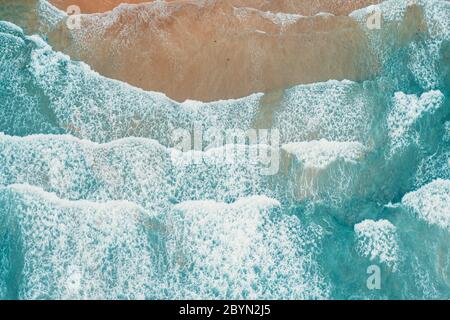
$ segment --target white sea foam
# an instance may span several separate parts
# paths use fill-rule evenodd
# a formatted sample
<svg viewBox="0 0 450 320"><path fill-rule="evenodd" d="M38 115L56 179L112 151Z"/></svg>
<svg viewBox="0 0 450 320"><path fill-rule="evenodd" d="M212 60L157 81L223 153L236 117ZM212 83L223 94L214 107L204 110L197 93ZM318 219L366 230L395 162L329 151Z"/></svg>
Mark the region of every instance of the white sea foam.
<svg viewBox="0 0 450 320"><path fill-rule="evenodd" d="M323 139L318 141L299 142L286 144L282 146L284 150L296 156L299 161L303 164L305 168L311 168L324 169L332 163L338 160L342 160L351 163L355 163L363 157L367 149L360 142L344 142L328 141Z"/></svg>
<svg viewBox="0 0 450 320"><path fill-rule="evenodd" d="M173 192L170 176L172 166L169 151L155 141L141 138L128 138L101 145L86 140L82 140L69 136L45 135L35 135L22 138L0 135L0 149L3 156L1 160L0 183L4 185L16 183L25 183L40 186L48 191L56 192L59 196L74 200L83 199L102 202L110 200L126 199L140 204L150 210L160 210L168 206L169 199Z"/></svg>
<svg viewBox="0 0 450 320"><path fill-rule="evenodd" d="M37 11L40 18L40 24L44 24L45 28L52 28L57 26L63 19L67 17L67 13L59 9L52 5L49 1L45 0L38 0Z"/></svg>
<svg viewBox="0 0 450 320"><path fill-rule="evenodd" d="M274 210L279 210L279 201L262 196L243 199L231 204L203 201L183 203L175 207L175 214L167 217L169 226L173 232L168 245L170 251L179 258L176 262L182 273L184 269L189 274L183 279L180 297L199 297L237 299L247 298L252 299L257 297L272 298L281 294L287 298L326 298L329 289L314 258L304 251L306 241L318 241L310 236L301 225L297 218L276 213L270 214ZM202 294L196 295L196 288L201 288Z"/></svg>
<svg viewBox="0 0 450 320"><path fill-rule="evenodd" d="M402 200L402 204L407 208L411 210L421 219L431 224L437 225L442 228L450 230L450 180L438 179L424 186L416 191L411 192L405 195Z"/></svg>
<svg viewBox="0 0 450 320"><path fill-rule="evenodd" d="M431 90L439 88L439 51L444 39L448 40L450 36L448 24L450 17L450 5L448 1L434 0L419 0L415 1L403 0L388 0L376 5L354 11L349 15L359 22L366 32L371 50L387 70L391 69L392 76L396 76L400 72L404 73L410 72L423 90ZM367 27L368 19L375 12L379 12L381 18L379 30L371 30ZM391 61L402 46L405 53L400 60ZM421 35L427 35L423 42Z"/></svg>
<svg viewBox="0 0 450 320"><path fill-rule="evenodd" d="M69 201L61 199L38 188L26 185L15 185L8 187L0 187L0 218L2 222L0 229L1 234L15 233L8 236L18 244L10 243L6 250L12 250L13 261L23 261L21 280L17 287L19 299L141 299L152 296L152 291L159 287L155 269L155 260L152 256L151 246L158 244L148 242L147 230L142 221L148 218L142 208L128 202L114 202L99 204L83 201ZM14 264L9 266L15 270L20 267Z"/></svg>
<svg viewBox="0 0 450 320"><path fill-rule="evenodd" d="M391 153L408 145L409 141L416 139L418 133L414 129L414 125L422 118L427 115L431 115L443 106L444 96L440 91L431 91L423 93L420 97L414 95L408 95L402 92L396 92L393 99L393 107L387 117L387 124L391 141Z"/></svg>
<svg viewBox="0 0 450 320"><path fill-rule="evenodd" d="M298 141L307 141L325 139L332 141L354 141L366 143L369 138L369 133L377 108L372 100L370 91L359 84L348 80L341 81L331 80L327 82L298 86L285 90L280 107L274 112L273 126L280 129L283 143Z"/></svg>
<svg viewBox="0 0 450 320"><path fill-rule="evenodd" d="M238 18L243 19L247 19L251 15L257 15L262 18L270 20L273 23L280 26L282 30L292 24L294 24L300 19L305 17L298 14L292 14L279 12L275 13L268 11L262 11L254 8L244 7L240 7L238 8L234 8L234 13Z"/></svg>
<svg viewBox="0 0 450 320"><path fill-rule="evenodd" d="M261 170L267 167L267 163L254 156L258 153L269 154L277 151L268 146L260 145L251 146L237 145L220 147L203 152L183 152L165 147L153 140L141 138L127 138L104 144L100 144L65 135L35 135L24 137L12 137L0 133L0 151L3 156L0 160L0 184L7 185L15 183L24 183L36 185L69 199L85 199L102 202L110 200L123 199L138 203L147 209L159 211L170 207L173 200L183 201L187 200L214 199L220 201L229 201L246 195L261 194L274 195L278 192L276 184L261 174Z"/></svg>
<svg viewBox="0 0 450 320"><path fill-rule="evenodd" d="M10 22L6 21L0 21L0 32L8 34L10 34L21 37L23 34L23 29L16 25Z"/></svg>
<svg viewBox="0 0 450 320"><path fill-rule="evenodd" d="M416 171L415 180L416 181L415 186L420 187L433 181L440 178L443 179L450 179L450 150L446 150L443 148L432 154L422 159L419 164Z"/></svg>
<svg viewBox="0 0 450 320"><path fill-rule="evenodd" d="M281 214L279 201L262 196L241 199L234 203L228 204L205 201L181 203L164 215L151 216L142 208L129 202L118 201L99 204L86 201L67 201L30 185L15 185L0 188L0 233L15 241L8 244L6 250L13 250L14 261L25 261L18 290L20 299L83 299L204 298L234 299L243 298L326 298L329 294L329 288L312 253L306 251L312 244L320 240L320 228L314 231L303 227L297 218Z"/></svg>
<svg viewBox="0 0 450 320"><path fill-rule="evenodd" d="M396 270L399 258L399 250L396 233L396 228L392 223L387 220L381 220L377 221L369 220L365 220L353 226L357 240L357 249L360 255L367 257L372 261L377 260L391 267Z"/></svg>
<svg viewBox="0 0 450 320"><path fill-rule="evenodd" d="M279 13L265 12L264 15L266 17L272 21L276 24L280 25L282 28L286 28L288 26L292 24L294 24L299 20L304 17L304 16L296 14L290 14L278 12Z"/></svg>
<svg viewBox="0 0 450 320"><path fill-rule="evenodd" d="M283 152L283 160L286 164L287 173L291 187L287 190L292 191L296 200L304 201L305 199L317 201L321 201L326 200L328 204L339 206L343 200L351 197L355 195L360 191L358 187L358 173L363 164L368 150L365 146L358 142L346 142L328 141L323 139L319 141L312 141L286 144L282 146Z"/></svg>

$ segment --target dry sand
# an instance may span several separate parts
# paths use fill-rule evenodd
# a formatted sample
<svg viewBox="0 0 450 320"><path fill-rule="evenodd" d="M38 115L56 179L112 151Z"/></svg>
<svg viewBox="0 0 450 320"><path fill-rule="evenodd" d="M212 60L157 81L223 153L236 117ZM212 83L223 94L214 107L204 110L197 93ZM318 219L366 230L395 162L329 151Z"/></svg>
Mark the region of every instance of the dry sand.
<svg viewBox="0 0 450 320"><path fill-rule="evenodd" d="M227 0L228 3L236 7L249 7L265 11L291 13L299 13L305 15L313 15L320 12L328 12L337 15L346 15L355 10L373 4L381 2L381 0ZM52 4L64 11L71 5L78 5L83 13L102 13L113 9L122 3L133 4L155 2L151 0L49 0ZM166 0L166 2L193 2L189 0ZM202 3L213 2L210 0L197 0L197 2L204 2Z"/></svg>

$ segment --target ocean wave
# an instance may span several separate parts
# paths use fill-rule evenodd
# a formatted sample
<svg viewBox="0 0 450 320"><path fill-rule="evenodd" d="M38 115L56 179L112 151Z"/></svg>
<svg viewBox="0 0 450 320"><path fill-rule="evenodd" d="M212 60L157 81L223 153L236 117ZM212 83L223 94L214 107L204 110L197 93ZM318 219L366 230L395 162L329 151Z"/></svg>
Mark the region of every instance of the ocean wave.
<svg viewBox="0 0 450 320"><path fill-rule="evenodd" d="M396 238L396 229L394 225L387 220L382 220L376 221L370 220L366 220L357 224L356 224L354 228L357 239L357 247L360 254L367 257L372 261L378 260L379 261L386 264L395 270L396 270L398 261L399 250Z"/></svg>
<svg viewBox="0 0 450 320"><path fill-rule="evenodd" d="M101 205L87 201L67 201L29 185L14 185L0 188L0 214L2 239L9 239L2 251L1 274L19 271L21 281L17 283L2 277L2 284L5 288L6 297L28 299L134 299L176 297L191 298L201 297L220 298L233 298L276 297L283 293L292 298L327 298L328 287L315 260L304 251L303 241L316 235L303 229L297 218L279 213L269 213L279 207L278 201L262 197L242 199L230 205L211 202L193 202L180 204L164 216L150 216L140 207L128 202L110 202ZM19 260L26 261L22 266L16 265ZM289 273L295 267L299 272ZM111 276L105 278L105 272ZM215 280L211 281L212 273Z"/></svg>
<svg viewBox="0 0 450 320"><path fill-rule="evenodd" d="M2 298L25 299L99 299L116 298L142 299L151 293L156 264L151 255L151 247L156 245L148 241L147 230L141 220L145 218L145 212L139 207L128 202L113 202L100 205L83 200L75 202L60 199L35 187L24 185L15 185L7 187L0 187L0 211L2 246L0 274L17 275L17 277L2 277L1 281L6 293ZM110 275L108 279L104 277L104 272Z"/></svg>
<svg viewBox="0 0 450 320"><path fill-rule="evenodd" d="M449 205L450 197L450 180L438 179L413 192L406 194L402 200L402 204L416 213L419 218L428 222L428 223L437 225L443 228L450 229L450 209Z"/></svg>
<svg viewBox="0 0 450 320"><path fill-rule="evenodd" d="M6 100L1 119L3 131L9 134L22 135L41 133L70 133L78 137L100 142L110 141L130 136L138 136L152 138L165 145L170 145L173 131L180 128L192 129L197 122L204 128L229 129L239 129L246 130L257 127L280 129L283 143L324 138L335 141L344 140L367 141L370 125L373 120L374 102L360 84L347 81L340 82L332 81L323 84L294 87L280 96L279 101L273 101L272 95L257 94L241 99L205 103L190 101L179 104L158 93L146 92L123 83L105 78L94 72L84 63L73 62L65 55L52 51L50 47L42 47L42 42L22 34L13 37L2 33L3 50L13 50L15 58L3 55L2 60L8 67L2 70L1 82L6 86L3 94ZM19 69L14 67L18 62L26 69ZM341 125L344 116L349 127ZM17 28L10 32L17 35ZM328 94L324 95L322 90L328 90ZM333 94L337 95L332 99L328 98ZM16 63L11 63L10 59L14 59Z"/></svg>

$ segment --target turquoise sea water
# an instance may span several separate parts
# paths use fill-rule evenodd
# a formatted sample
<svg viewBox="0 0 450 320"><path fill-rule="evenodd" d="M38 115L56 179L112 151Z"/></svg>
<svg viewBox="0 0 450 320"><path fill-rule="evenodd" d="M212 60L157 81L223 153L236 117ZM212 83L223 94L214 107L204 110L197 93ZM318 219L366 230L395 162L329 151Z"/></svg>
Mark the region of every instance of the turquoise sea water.
<svg viewBox="0 0 450 320"><path fill-rule="evenodd" d="M189 161L188 156L174 149L172 134L176 129L213 128L223 132L229 129L249 130L261 122L264 94L256 94L240 99L208 103L194 102L176 103L161 93L147 92L98 75L85 64L53 50L45 41L45 33L21 30L16 14L0 8L0 69L0 261L0 299L190 299L194 298L263 299L450 299L450 7L449 1L418 1L428 31L415 33L405 41L395 29L367 30L371 49L381 62L380 74L364 82L334 81L291 87L272 106L271 129L280 131L280 145L263 147L279 150L279 170L273 175L260 175L262 164L244 156L227 161L219 156L225 147L202 151L200 162ZM407 1L385 1L380 7L387 25L403 19ZM247 154L254 146L240 144L235 151ZM364 15L365 9L351 13L357 20Z"/></svg>

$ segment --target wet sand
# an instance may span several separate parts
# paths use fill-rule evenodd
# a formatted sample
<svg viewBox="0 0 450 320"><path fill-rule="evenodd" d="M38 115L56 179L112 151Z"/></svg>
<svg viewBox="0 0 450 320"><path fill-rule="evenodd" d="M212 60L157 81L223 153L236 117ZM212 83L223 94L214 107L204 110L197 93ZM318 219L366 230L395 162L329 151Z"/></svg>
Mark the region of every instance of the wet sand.
<svg viewBox="0 0 450 320"><path fill-rule="evenodd" d="M208 101L243 97L255 92L268 92L299 84L337 79L364 80L376 71L376 64L369 54L365 33L354 20L347 16L320 15L304 17L305 9L299 13L277 14L253 8L235 6L243 1L216 0L207 2L197 1L184 1L158 2L120 7L109 13L83 15L81 30L71 30L63 23L48 37L55 48L69 54L72 58L84 61L95 70L108 77L125 81L143 89L163 92L179 102L188 99ZM291 2L269 2L256 0L249 2L264 10L278 3L287 5ZM313 1L316 11L332 7L329 1ZM316 12L305 5L306 1L300 1L309 12ZM339 7L339 12L345 12L344 7ZM347 10L355 8L354 2Z"/></svg>

